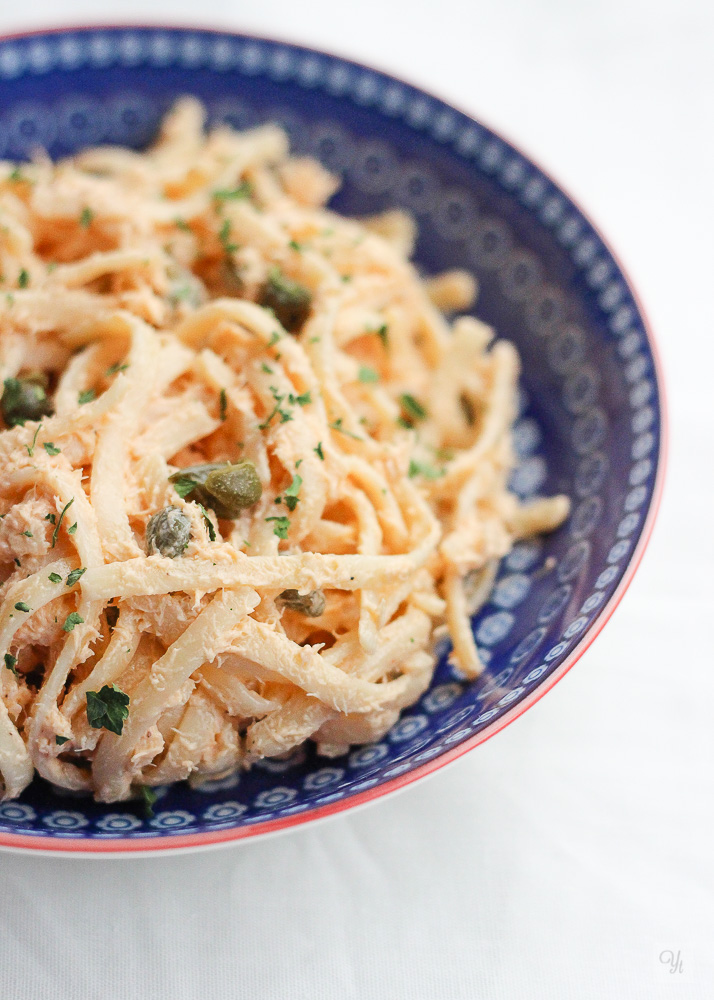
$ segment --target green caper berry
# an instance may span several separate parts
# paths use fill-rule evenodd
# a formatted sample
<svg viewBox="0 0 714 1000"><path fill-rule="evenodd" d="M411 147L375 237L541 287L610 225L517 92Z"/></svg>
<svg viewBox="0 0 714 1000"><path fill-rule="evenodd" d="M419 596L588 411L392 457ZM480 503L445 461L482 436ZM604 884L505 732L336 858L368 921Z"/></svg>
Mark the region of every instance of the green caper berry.
<svg viewBox="0 0 714 1000"><path fill-rule="evenodd" d="M236 518L246 509L257 503L262 494L262 486L253 462L246 461L233 465L228 465L210 472L205 479L204 488L210 497L210 504L218 517Z"/></svg>
<svg viewBox="0 0 714 1000"><path fill-rule="evenodd" d="M303 614L308 617L319 617L324 613L326 602L324 594L322 590L315 590L302 596L296 589L289 589L282 592L278 598L278 603L290 609Z"/></svg>
<svg viewBox="0 0 714 1000"><path fill-rule="evenodd" d="M53 409L44 387L38 380L29 378L6 378L4 382L4 387L0 403L3 419L7 426L23 425L27 421L37 421L52 413Z"/></svg>
<svg viewBox="0 0 714 1000"><path fill-rule="evenodd" d="M266 308L271 308L277 319L287 331L294 333L298 332L310 314L312 297L308 289L286 277L278 268L274 266L269 273L268 278L261 290L259 298L259 304Z"/></svg>
<svg viewBox="0 0 714 1000"><path fill-rule="evenodd" d="M158 511L149 519L146 529L146 541L147 553L151 555L159 552L163 557L176 558L182 555L190 541L191 531L191 523L186 514L179 508L175 506L168 506Z"/></svg>

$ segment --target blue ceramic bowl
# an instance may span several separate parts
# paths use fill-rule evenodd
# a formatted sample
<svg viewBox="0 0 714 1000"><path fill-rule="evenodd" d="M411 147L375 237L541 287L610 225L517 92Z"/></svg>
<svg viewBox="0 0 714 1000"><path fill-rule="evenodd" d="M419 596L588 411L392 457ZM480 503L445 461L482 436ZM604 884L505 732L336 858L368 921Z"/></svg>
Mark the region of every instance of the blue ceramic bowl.
<svg viewBox="0 0 714 1000"><path fill-rule="evenodd" d="M108 28L27 35L0 41L0 157L23 158L39 144L58 157L99 142L145 146L176 96L192 92L206 103L212 120L244 128L269 119L286 127L297 151L315 156L344 180L333 206L342 213L361 215L400 205L415 214L421 231L415 259L426 274L455 266L474 270L481 286L477 314L517 345L523 360L521 412L514 433L520 461L511 486L522 497L563 491L573 498L573 515L557 533L518 545L504 561L489 603L472 622L488 669L479 681L465 684L447 664L445 645L431 688L380 741L328 762L303 749L287 761L266 761L249 772L193 790L185 784L164 789L150 819L134 804L104 806L58 793L38 779L19 800L0 805L0 846L66 852L131 852L204 846L286 828L374 799L428 773L494 734L545 693L579 657L608 618L635 570L652 525L662 477L662 398L657 363L645 321L622 269L591 223L556 184L520 152L480 123L405 83L348 61L296 46L225 33L155 28Z"/></svg>

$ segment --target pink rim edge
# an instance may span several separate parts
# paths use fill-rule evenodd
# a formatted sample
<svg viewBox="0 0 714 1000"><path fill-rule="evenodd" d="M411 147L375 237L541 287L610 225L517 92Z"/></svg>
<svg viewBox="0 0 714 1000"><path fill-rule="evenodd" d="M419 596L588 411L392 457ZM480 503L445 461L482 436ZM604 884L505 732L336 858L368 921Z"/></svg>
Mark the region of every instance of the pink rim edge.
<svg viewBox="0 0 714 1000"><path fill-rule="evenodd" d="M259 836L288 830L368 804L402 789L448 765L504 729L535 704L558 683L594 642L620 603L635 576L651 537L662 499L669 447L668 410L660 353L646 310L623 264L598 227L564 186L534 158L523 152L519 146L478 117L416 84L348 56L316 49L303 44L251 33L243 35L233 29L203 28L196 25L171 25L146 23L70 25L0 35L0 41L77 31L155 28L212 34L233 34L303 49L322 55L332 56L390 77L408 85L482 125L531 163L566 196L593 229L616 263L625 280L639 312L653 357L660 408L660 446L657 458L656 478L648 512L637 543L620 584L591 626L562 664L541 684L492 725L412 771L340 802L318 807L295 816L259 823L246 827L202 833L156 837L155 841L118 838L111 841L71 838L54 841L50 838L22 834L0 833L0 850L25 850L39 854L67 854L101 856L133 856L227 845Z"/></svg>

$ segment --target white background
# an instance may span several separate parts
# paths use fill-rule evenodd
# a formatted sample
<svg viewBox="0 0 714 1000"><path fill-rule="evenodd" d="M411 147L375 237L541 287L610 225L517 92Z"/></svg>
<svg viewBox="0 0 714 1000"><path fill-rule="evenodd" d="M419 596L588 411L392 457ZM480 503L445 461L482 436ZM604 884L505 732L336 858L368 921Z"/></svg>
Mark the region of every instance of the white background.
<svg viewBox="0 0 714 1000"><path fill-rule="evenodd" d="M25 5L0 3L0 29L97 21L157 21L243 28L329 48L407 77L472 111L522 145L583 202L620 253L646 305L662 348L671 412L671 457L663 507L653 540L634 584L602 636L559 686L515 724L453 766L388 801L288 835L201 855L130 861L75 861L0 855L0 987L6 1000L433 1000L661 1000L709 1000L714 994L714 866L712 780L714 745L712 382L714 378L714 311L712 305L714 14L709 0L598 0L363 0L353 3L319 0L152 0L36 0ZM658 958L665 949L681 953L683 972L671 974Z"/></svg>

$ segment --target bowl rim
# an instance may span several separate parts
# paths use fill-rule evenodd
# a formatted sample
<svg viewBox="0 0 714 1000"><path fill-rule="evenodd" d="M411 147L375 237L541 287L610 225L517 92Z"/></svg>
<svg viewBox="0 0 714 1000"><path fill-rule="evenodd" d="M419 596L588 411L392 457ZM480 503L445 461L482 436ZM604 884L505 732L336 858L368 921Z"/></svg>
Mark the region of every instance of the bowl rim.
<svg viewBox="0 0 714 1000"><path fill-rule="evenodd" d="M332 58L355 67L372 71L394 82L403 84L446 107L456 111L482 127L530 163L563 194L592 229L613 260L626 284L637 310L652 357L660 422L660 437L652 495L636 544L628 560L618 587L562 663L511 709L475 734L414 769L337 802L311 808L299 814L238 827L137 840L119 837L110 840L66 837L56 838L0 831L0 851L29 855L82 858L121 858L176 855L208 850L287 832L367 805L402 790L454 762L504 729L534 705L563 678L594 642L618 606L636 574L650 540L661 504L669 452L669 414L661 355L648 314L628 272L610 242L580 203L550 170L501 130L471 111L405 77L336 51L319 48L270 35L221 27L182 23L170 24L157 20L62 25L0 34L0 43L59 34L153 30L226 36L248 41L265 42Z"/></svg>

